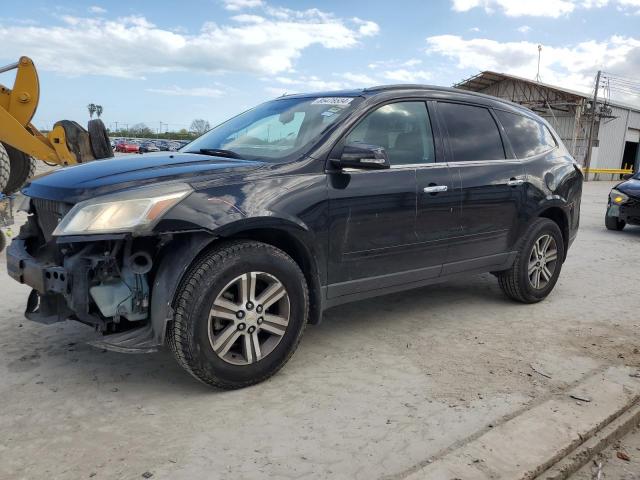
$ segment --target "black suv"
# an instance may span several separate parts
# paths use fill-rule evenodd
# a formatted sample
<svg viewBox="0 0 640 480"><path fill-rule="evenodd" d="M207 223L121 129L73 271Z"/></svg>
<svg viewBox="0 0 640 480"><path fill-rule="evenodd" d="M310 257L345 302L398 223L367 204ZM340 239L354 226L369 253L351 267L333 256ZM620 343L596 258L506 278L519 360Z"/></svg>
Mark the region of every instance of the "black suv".
<svg viewBox="0 0 640 480"><path fill-rule="evenodd" d="M149 352L168 344L181 366L202 382L226 388L242 387L264 380L281 368L295 350L306 324L319 322L325 309L348 302L482 272L494 272L507 296L527 304L543 300L555 286L568 249L577 234L583 174L548 124L529 110L491 97L445 88L405 85L358 90L287 96L262 104L223 123L177 152L124 157L61 169L32 181L22 192L28 197L28 221L7 251L9 275L32 288L25 316L45 324L73 318L105 334L93 344L123 352Z"/></svg>

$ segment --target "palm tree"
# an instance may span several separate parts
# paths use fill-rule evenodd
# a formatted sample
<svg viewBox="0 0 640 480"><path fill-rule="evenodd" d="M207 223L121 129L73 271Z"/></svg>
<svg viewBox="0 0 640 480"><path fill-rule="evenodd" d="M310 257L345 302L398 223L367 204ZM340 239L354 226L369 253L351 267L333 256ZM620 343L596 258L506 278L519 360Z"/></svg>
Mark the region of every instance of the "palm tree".
<svg viewBox="0 0 640 480"><path fill-rule="evenodd" d="M103 107L100 105L96 105L96 114L99 119L103 111Z"/></svg>
<svg viewBox="0 0 640 480"><path fill-rule="evenodd" d="M94 113L96 112L97 108L95 104L91 103L87 106L90 116L90 118L92 118Z"/></svg>

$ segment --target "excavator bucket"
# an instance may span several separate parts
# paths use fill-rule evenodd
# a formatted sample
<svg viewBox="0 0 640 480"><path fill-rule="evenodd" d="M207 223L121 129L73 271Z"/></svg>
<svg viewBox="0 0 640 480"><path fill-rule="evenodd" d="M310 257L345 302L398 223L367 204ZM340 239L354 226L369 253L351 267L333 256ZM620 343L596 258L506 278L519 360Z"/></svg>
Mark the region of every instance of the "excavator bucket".
<svg viewBox="0 0 640 480"><path fill-rule="evenodd" d="M40 91L39 81L35 65L31 59L23 56L16 62L0 68L0 73L16 70L16 76L12 89L0 84L0 192L6 193L7 185L21 185L28 177L34 159L41 160L51 164L67 165L86 162L101 158L107 158L113 156L106 129L101 120L90 120L88 131L75 122L63 120L56 123L53 130L44 135L31 123L38 106Z"/></svg>

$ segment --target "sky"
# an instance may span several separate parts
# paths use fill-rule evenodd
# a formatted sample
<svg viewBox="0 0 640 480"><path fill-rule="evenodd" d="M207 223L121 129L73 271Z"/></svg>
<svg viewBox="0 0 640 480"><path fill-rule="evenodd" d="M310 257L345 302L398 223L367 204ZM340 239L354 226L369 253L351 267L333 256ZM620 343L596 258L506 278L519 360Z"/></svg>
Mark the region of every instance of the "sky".
<svg viewBox="0 0 640 480"><path fill-rule="evenodd" d="M640 0L420 0L370 1L252 0L112 1L27 0L5 3L0 11L0 66L13 62L23 55L33 58L38 69L41 89L40 104L33 124L40 128L50 128L56 120L69 119L83 123L88 120L87 103L102 104L104 122L110 129L143 122L155 131L188 128L193 119L202 118L216 124L259 103L287 93L356 88L385 84L416 83L450 86L485 69L534 79L537 73L538 45L542 45L540 72L541 81L585 92L592 91L598 69L640 81ZM11 87L15 73L0 74L0 83ZM640 100L612 92L612 98L628 101Z"/></svg>

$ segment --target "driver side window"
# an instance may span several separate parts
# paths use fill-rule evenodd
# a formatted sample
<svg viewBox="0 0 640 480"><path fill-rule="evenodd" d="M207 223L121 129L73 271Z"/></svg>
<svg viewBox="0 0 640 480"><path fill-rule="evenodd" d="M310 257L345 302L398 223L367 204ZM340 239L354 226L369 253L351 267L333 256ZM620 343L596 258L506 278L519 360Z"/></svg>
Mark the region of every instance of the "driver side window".
<svg viewBox="0 0 640 480"><path fill-rule="evenodd" d="M410 164L431 163L435 161L435 155L434 144L430 120L425 102L399 102L382 106L366 116L347 136L345 140L345 145L372 145L384 148L387 153L391 165L403 165Z"/></svg>

